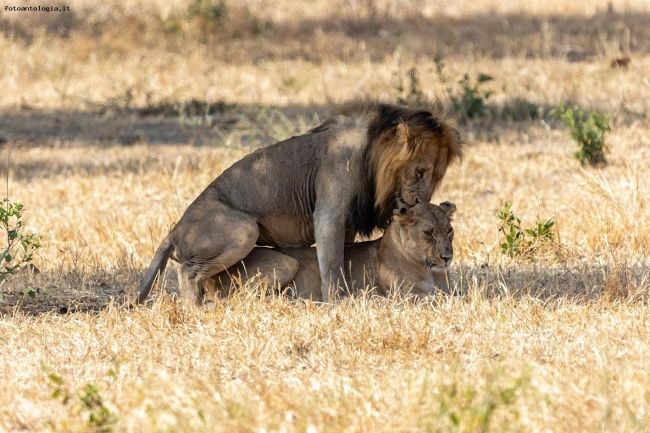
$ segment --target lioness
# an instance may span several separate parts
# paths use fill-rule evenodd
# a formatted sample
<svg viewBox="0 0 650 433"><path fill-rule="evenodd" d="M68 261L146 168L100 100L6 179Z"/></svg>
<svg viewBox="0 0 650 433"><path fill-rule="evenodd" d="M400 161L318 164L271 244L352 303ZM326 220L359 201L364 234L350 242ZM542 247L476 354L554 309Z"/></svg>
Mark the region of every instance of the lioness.
<svg viewBox="0 0 650 433"><path fill-rule="evenodd" d="M457 131L442 120L432 107L402 107L371 101L357 101L348 104L319 126L306 133L258 150L244 157L222 173L197 197L158 248L139 286L139 303L147 298L157 274L165 267L169 257L180 263L179 284L181 295L185 300L200 303L206 280L233 265L248 255L255 245L286 247L310 246L316 241L319 269L322 277L321 294L324 301L328 302L330 285L336 285L342 270L344 242L353 242L356 234L368 235L377 227L384 228L390 221L395 200L399 199L410 206L430 200L434 189L452 161L462 156L460 136Z"/></svg>
<svg viewBox="0 0 650 433"><path fill-rule="evenodd" d="M420 203L411 208L403 207L395 212L394 220L385 231L383 237L374 241L345 244L345 276L343 283L345 290L352 293L367 287L375 287L379 294L386 295L391 289L420 297L439 291L449 294L448 270L453 258L453 230L450 220L457 207L453 203L443 202L438 206L426 203ZM256 247L243 261L210 279L210 288L213 284L221 298L238 284L232 280L254 274L275 287L282 287L295 282L296 295L301 298L321 299L321 280L315 248L308 247L275 249Z"/></svg>

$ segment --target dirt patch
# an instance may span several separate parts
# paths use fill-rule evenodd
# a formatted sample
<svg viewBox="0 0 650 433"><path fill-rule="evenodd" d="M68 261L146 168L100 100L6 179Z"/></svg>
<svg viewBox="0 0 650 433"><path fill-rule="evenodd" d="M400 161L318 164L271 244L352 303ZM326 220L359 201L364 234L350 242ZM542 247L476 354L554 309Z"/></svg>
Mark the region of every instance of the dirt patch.
<svg viewBox="0 0 650 433"><path fill-rule="evenodd" d="M128 291L136 286L138 276L136 272L128 271L118 271L114 273L104 271L89 273L71 271L63 272L50 271L39 274L27 273L16 275L7 280L0 290L0 315L10 315L17 311L29 315L37 315L49 312L63 314L75 312L88 312L101 310L112 304L121 305L127 301Z"/></svg>

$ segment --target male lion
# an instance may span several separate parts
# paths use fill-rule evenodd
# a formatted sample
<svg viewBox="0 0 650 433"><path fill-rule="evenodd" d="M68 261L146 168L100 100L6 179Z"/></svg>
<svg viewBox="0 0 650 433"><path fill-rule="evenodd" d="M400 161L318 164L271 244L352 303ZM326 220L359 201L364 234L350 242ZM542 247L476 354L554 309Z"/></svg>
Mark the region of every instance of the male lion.
<svg viewBox="0 0 650 433"><path fill-rule="evenodd" d="M438 206L428 203L420 203L410 208L404 207L395 213L394 220L386 229L383 237L374 241L346 244L344 251L345 275L343 283L348 292L353 293L368 287L375 287L380 295L386 295L394 288L401 293L422 297L439 291L450 294L448 270L453 258L453 230L450 220L457 207L453 203L443 202ZM321 300L321 279L316 251L314 247L272 249L257 246L244 260L208 280L211 289L213 284L222 298L238 285L232 279L253 273L262 280L266 279L271 287L284 287L294 282L297 296L304 299Z"/></svg>
<svg viewBox="0 0 650 433"><path fill-rule="evenodd" d="M452 161L462 156L460 136L457 131L442 120L431 107L402 107L371 101L356 101L347 104L322 124L303 135L290 138L249 154L224 171L197 197L158 248L139 286L139 303L147 298L157 274L165 267L169 257L180 263L179 284L181 295L186 301L201 302L205 281L246 257L255 245L285 247L309 246L316 242L319 267L322 278L321 290L323 302L330 299L330 286L336 285L342 274L344 241L352 242L356 234L369 235L376 227L385 228L390 220L395 200L399 199L408 206L430 201L434 189Z"/></svg>

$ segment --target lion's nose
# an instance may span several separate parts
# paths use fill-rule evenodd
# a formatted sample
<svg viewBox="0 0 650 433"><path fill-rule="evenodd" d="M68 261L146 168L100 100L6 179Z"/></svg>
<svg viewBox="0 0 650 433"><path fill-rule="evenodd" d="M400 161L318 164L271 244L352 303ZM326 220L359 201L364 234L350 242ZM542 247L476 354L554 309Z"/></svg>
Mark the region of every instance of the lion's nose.
<svg viewBox="0 0 650 433"><path fill-rule="evenodd" d="M451 255L441 255L440 257L444 260L445 264L445 266L449 266L453 258L453 256Z"/></svg>

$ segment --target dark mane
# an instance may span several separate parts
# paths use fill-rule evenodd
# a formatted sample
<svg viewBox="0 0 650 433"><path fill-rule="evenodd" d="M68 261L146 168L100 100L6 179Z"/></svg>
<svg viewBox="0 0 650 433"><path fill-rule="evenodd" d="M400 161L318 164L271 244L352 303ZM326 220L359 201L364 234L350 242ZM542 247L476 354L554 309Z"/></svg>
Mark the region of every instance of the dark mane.
<svg viewBox="0 0 650 433"><path fill-rule="evenodd" d="M371 100L356 100L344 105L320 125L308 132L317 133L345 124L352 125L367 125L367 138L362 157L362 171L357 195L350 204L349 228L365 237L369 237L376 228L385 229L392 219L392 213L393 203L380 209L376 209L377 189L377 176L375 164L372 163L373 154L382 151L381 146L385 146L381 139L385 134L390 132L394 134L398 125L402 124L406 126L410 136L416 137L425 132L432 132L442 139L445 135L445 128L437 119L443 117L442 106L426 101L420 101L415 106L403 107ZM389 199L392 203L396 199L392 194ZM409 146L414 145L409 139Z"/></svg>
<svg viewBox="0 0 650 433"><path fill-rule="evenodd" d="M369 127L368 131L369 145L376 141L378 137L390 129L395 127L400 123L407 125L411 128L430 131L435 133L440 137L444 136L444 130L440 124L436 119L434 114L431 110L423 109L413 110L405 107L401 107L383 103L378 105L378 114Z"/></svg>
<svg viewBox="0 0 650 433"><path fill-rule="evenodd" d="M361 175L361 184L357 194L351 205L350 224L350 228L357 233L364 237L369 237L376 227L383 229L389 224L391 215L379 215L375 210L374 206L376 198L375 172L373 167L370 163L370 146L365 147L363 157L363 169Z"/></svg>

